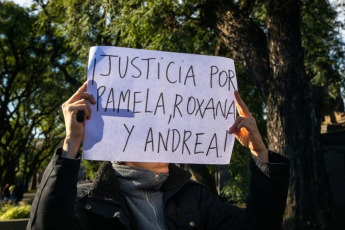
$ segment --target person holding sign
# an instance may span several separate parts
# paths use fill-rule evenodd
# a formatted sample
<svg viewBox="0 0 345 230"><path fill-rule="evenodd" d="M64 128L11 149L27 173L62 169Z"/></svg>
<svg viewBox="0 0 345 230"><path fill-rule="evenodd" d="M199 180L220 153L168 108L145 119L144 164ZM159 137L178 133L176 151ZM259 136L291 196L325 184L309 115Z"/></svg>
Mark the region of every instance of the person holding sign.
<svg viewBox="0 0 345 230"><path fill-rule="evenodd" d="M26 229L185 229L279 229L281 224L286 201L289 177L289 161L281 155L268 151L263 142L255 121L236 90L235 95L239 115L228 132L234 134L241 144L250 149L253 156L250 163L251 175L250 187L246 209L241 209L221 200L200 183L190 180L191 175L173 164L165 163L131 162L104 162L100 168L93 182L77 185L77 179L80 163L79 148L83 140L85 121L77 122L77 115L79 111L83 111L86 120L91 118L91 107L96 105L94 97L86 91L87 82L62 106L66 128L66 136L63 147L58 149L46 169L31 209L31 217Z"/></svg>

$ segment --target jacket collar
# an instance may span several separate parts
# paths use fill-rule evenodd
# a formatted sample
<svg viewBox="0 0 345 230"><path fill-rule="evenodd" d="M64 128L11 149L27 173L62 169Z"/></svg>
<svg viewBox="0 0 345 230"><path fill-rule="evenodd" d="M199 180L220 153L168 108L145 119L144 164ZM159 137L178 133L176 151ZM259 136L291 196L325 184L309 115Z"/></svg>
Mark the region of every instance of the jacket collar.
<svg viewBox="0 0 345 230"><path fill-rule="evenodd" d="M163 192L167 192L179 189L182 185L186 184L190 179L191 178L191 174L188 172L178 167L174 164L169 164L169 176L164 184L163 183L162 190Z"/></svg>
<svg viewBox="0 0 345 230"><path fill-rule="evenodd" d="M104 162L99 169L91 186L89 190L89 198L90 198L104 202L117 203L126 203L125 199L121 190L116 176L113 168L111 162ZM177 190L187 183L191 176L190 173L180 168L173 164L169 164L169 176L166 181L161 188L164 193L169 192L173 192Z"/></svg>

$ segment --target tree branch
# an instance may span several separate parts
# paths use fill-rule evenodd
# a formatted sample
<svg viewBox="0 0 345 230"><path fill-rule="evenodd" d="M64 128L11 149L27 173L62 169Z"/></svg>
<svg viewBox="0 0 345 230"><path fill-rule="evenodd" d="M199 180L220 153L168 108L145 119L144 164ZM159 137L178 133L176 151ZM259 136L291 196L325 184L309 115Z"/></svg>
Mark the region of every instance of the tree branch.
<svg viewBox="0 0 345 230"><path fill-rule="evenodd" d="M252 8L255 1L246 1L246 4L242 5L242 10L237 6L232 3L226 2L221 0L217 1L208 0L204 6L205 18L213 20L213 21L210 25L215 28L223 44L227 46L233 54L232 58L239 62L253 79L262 97L266 101L268 96L267 81L269 78L270 74L267 43L267 39L263 30L249 17L246 14L250 8Z"/></svg>

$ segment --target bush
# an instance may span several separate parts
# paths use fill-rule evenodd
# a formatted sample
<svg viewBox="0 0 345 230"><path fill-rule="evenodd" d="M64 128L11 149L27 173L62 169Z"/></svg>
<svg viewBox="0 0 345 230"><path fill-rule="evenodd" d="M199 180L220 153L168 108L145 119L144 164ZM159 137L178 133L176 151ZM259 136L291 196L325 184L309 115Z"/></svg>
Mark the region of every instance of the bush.
<svg viewBox="0 0 345 230"><path fill-rule="evenodd" d="M23 218L29 218L31 206L29 205L20 206L16 206L8 204L6 204L0 208L0 220L18 219Z"/></svg>

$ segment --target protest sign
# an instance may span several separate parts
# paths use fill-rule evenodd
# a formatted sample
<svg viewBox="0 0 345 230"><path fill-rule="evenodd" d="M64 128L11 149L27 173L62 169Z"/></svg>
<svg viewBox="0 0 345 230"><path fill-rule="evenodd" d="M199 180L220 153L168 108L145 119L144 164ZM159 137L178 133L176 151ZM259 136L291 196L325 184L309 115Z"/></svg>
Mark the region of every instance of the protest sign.
<svg viewBox="0 0 345 230"><path fill-rule="evenodd" d="M235 137L227 132L228 128L232 125L236 117L236 107L233 90L237 90L237 82L233 60L229 58L178 53L114 47L99 46L90 48L88 67L88 86L87 91L93 94L97 104L91 106L92 112L91 119L86 121L83 151L83 158L93 160L149 162L194 163L201 164L229 164Z"/></svg>

